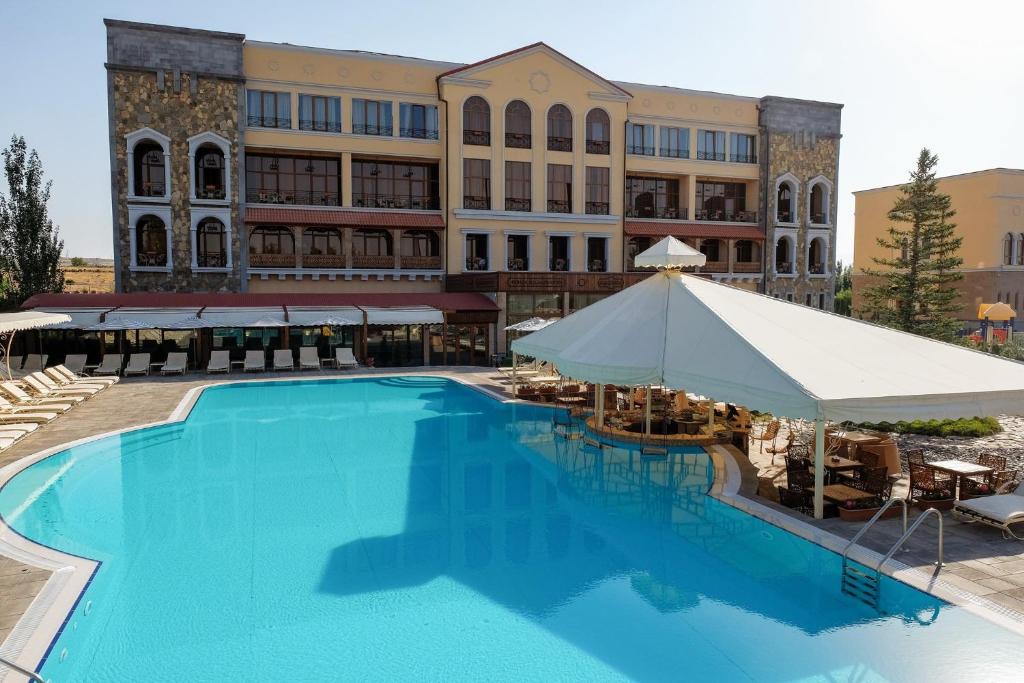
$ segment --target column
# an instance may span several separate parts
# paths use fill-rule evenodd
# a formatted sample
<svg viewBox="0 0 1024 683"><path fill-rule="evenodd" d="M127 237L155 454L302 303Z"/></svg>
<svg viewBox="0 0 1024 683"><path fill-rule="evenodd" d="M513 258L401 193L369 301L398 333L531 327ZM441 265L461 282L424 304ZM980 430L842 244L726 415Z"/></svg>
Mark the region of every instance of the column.
<svg viewBox="0 0 1024 683"><path fill-rule="evenodd" d="M347 228L347 227L342 230L342 249L346 268L353 268L353 263L352 258L353 254L352 243L352 228Z"/></svg>
<svg viewBox="0 0 1024 683"><path fill-rule="evenodd" d="M687 182L687 200L689 219L692 220L696 220L697 215L696 196L696 175L690 175L686 176Z"/></svg>
<svg viewBox="0 0 1024 683"><path fill-rule="evenodd" d="M401 267L401 239L403 230L399 229L395 229L391 231L392 241L392 249L394 257L394 268L398 271Z"/></svg>
<svg viewBox="0 0 1024 683"><path fill-rule="evenodd" d="M351 207L353 198L352 185L352 156L351 152L343 152L341 156L341 206Z"/></svg>

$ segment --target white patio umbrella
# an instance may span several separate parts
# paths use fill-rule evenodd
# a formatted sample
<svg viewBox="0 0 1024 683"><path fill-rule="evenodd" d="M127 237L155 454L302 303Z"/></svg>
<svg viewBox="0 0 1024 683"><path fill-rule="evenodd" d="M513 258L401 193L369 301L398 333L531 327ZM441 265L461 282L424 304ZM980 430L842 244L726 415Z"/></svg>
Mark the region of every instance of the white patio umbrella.
<svg viewBox="0 0 1024 683"><path fill-rule="evenodd" d="M13 375L8 361L11 347L16 333L20 331L58 326L70 322L72 318L66 314L37 311L20 311L8 313L0 313L0 342L6 341L0 345L0 354L2 354L2 366L7 375L7 379L12 379Z"/></svg>

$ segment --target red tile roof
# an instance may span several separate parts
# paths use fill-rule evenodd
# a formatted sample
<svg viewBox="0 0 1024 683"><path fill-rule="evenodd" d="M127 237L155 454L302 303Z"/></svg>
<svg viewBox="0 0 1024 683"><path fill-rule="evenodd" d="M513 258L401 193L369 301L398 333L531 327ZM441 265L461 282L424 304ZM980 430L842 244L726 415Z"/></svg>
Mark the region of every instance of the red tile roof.
<svg viewBox="0 0 1024 683"><path fill-rule="evenodd" d="M487 296L477 293L236 293L207 293L201 292L175 293L138 292L128 293L81 294L77 293L39 294L30 298L21 307L25 309L40 307L50 308L135 307L139 308L210 307L334 306L365 306L374 307L427 306L450 311L499 311L498 306Z"/></svg>
<svg viewBox="0 0 1024 683"><path fill-rule="evenodd" d="M310 209L276 206L248 206L245 212L246 223L266 223L292 225L324 225L358 227L387 227L433 229L442 230L445 226L443 217L438 213L381 210L361 211L338 209Z"/></svg>
<svg viewBox="0 0 1024 683"><path fill-rule="evenodd" d="M754 225L740 225L733 223L702 223L645 221L626 220L624 230L627 235L664 237L669 235L677 237L746 239L763 241L765 237L760 228Z"/></svg>

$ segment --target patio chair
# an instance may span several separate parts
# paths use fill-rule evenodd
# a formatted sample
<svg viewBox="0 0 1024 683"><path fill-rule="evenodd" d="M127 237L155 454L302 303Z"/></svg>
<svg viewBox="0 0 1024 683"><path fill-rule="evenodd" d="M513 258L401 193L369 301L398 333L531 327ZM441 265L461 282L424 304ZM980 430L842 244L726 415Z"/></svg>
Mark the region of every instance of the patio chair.
<svg viewBox="0 0 1024 683"><path fill-rule="evenodd" d="M42 424L50 421L57 417L59 412L49 411L41 407L21 407L15 406L1 396L0 398L0 424L19 423L25 422Z"/></svg>
<svg viewBox="0 0 1024 683"><path fill-rule="evenodd" d="M291 350L289 349L279 349L274 350L273 359L273 369L276 371L291 370L295 370L295 365Z"/></svg>
<svg viewBox="0 0 1024 683"><path fill-rule="evenodd" d="M861 470L856 478L847 481L848 485L859 490L875 495L883 499L887 499L891 496L892 485L887 475L887 469L884 465L879 467L866 467Z"/></svg>
<svg viewBox="0 0 1024 683"><path fill-rule="evenodd" d="M767 449L767 452L772 455L772 463L774 466L775 460L775 456L779 454L787 455L794 446L796 437L795 432L790 431L787 437L786 443L781 447L777 448L774 444Z"/></svg>
<svg viewBox="0 0 1024 683"><path fill-rule="evenodd" d="M62 385L93 385L107 387L117 383L120 379L117 377L87 377L76 374L62 364L47 368L44 372L56 382Z"/></svg>
<svg viewBox="0 0 1024 683"><path fill-rule="evenodd" d="M772 420L764 429L759 436L752 435L751 439L759 441L759 453L763 451L764 441L771 441L773 446L779 432L781 426L779 420Z"/></svg>
<svg viewBox="0 0 1024 683"><path fill-rule="evenodd" d="M29 373L43 370L46 366L48 358L48 354L27 354L20 369L24 372Z"/></svg>
<svg viewBox="0 0 1024 683"><path fill-rule="evenodd" d="M261 349L259 350L248 350L247 349L243 367L243 371L247 372L252 371L266 371L266 359L265 352Z"/></svg>
<svg viewBox="0 0 1024 683"><path fill-rule="evenodd" d="M84 374L84 369L87 362L87 354L67 354L62 365L65 367L76 375L80 375Z"/></svg>
<svg viewBox="0 0 1024 683"><path fill-rule="evenodd" d="M797 511L803 514L809 514L813 509L813 503L807 490L800 488L792 488L778 486L779 501L783 506Z"/></svg>
<svg viewBox="0 0 1024 683"><path fill-rule="evenodd" d="M299 349L299 365L300 369L320 369L321 365L317 347L313 346L306 346Z"/></svg>
<svg viewBox="0 0 1024 683"><path fill-rule="evenodd" d="M166 375L174 373L184 375L187 368L187 352L170 352L165 362L161 369L161 374Z"/></svg>
<svg viewBox="0 0 1024 683"><path fill-rule="evenodd" d="M21 381L26 381L29 377L34 378L47 387L56 390L62 390L71 393L91 394L106 388L110 386L101 380L93 381L68 382L60 373L55 373L51 372L51 368L47 368L44 372L34 372L24 377Z"/></svg>
<svg viewBox="0 0 1024 683"><path fill-rule="evenodd" d="M909 501L918 499L918 495L939 499L952 498L956 488L956 478L951 474L937 470L927 465L911 462L909 467L910 471L910 479L907 497Z"/></svg>
<svg viewBox="0 0 1024 683"><path fill-rule="evenodd" d="M211 354L207 367L207 372L210 374L222 372L229 373L231 368L230 361L230 352L227 350L213 350Z"/></svg>
<svg viewBox="0 0 1024 683"><path fill-rule="evenodd" d="M1024 541L1024 537L1013 531L1011 527L1016 524L1024 523L1024 493L1019 486L1015 491L1001 495L994 495L974 499L957 501L952 512L954 518L967 523L982 523L1001 530L1005 538L1012 538Z"/></svg>
<svg viewBox="0 0 1024 683"><path fill-rule="evenodd" d="M124 360L124 354L106 354L103 357L100 365L93 371L93 375L101 376L104 375L120 375Z"/></svg>
<svg viewBox="0 0 1024 683"><path fill-rule="evenodd" d="M124 376L137 375L148 375L150 371L151 353L133 353L130 357L127 365L124 370Z"/></svg>
<svg viewBox="0 0 1024 683"><path fill-rule="evenodd" d="M347 347L336 347L335 351L336 355L336 363L338 368L347 367L358 367L359 363L354 356L351 348Z"/></svg>
<svg viewBox="0 0 1024 683"><path fill-rule="evenodd" d="M910 449L906 451L906 455L908 463L926 464L923 449Z"/></svg>
<svg viewBox="0 0 1024 683"><path fill-rule="evenodd" d="M22 378L21 382L38 395L44 397L51 397L56 396L60 397L66 402L79 402L100 391L95 387L60 387L48 377L42 373L33 373Z"/></svg>
<svg viewBox="0 0 1024 683"><path fill-rule="evenodd" d="M978 458L978 464L984 466L992 468L992 472L987 474L966 476L961 477L960 486L960 498L967 499L982 496L993 495L1000 483L1004 482L1011 473L1006 471L1007 463L1006 457L989 454L980 454Z"/></svg>
<svg viewBox="0 0 1024 683"><path fill-rule="evenodd" d="M26 392L13 381L0 382L0 391L14 407L23 408L41 409L49 411L64 412L73 407L74 403L57 397L33 397Z"/></svg>

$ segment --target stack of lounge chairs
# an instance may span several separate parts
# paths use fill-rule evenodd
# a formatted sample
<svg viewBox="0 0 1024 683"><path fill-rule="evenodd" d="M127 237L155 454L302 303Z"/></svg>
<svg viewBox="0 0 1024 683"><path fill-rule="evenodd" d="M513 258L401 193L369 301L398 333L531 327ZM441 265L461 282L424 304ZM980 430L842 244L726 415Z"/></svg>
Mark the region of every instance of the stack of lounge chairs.
<svg viewBox="0 0 1024 683"><path fill-rule="evenodd" d="M266 352L260 348L247 350L243 361L238 361L244 372L262 372L271 369L275 371L285 371L321 369L325 363L334 362L338 369L359 367L359 363L355 357L351 348L345 347L336 347L334 359L320 359L317 347L311 346L299 347L297 363L291 349L275 349L272 354L272 364L268 367ZM210 374L231 372L233 364L228 350L213 350L206 370Z"/></svg>

